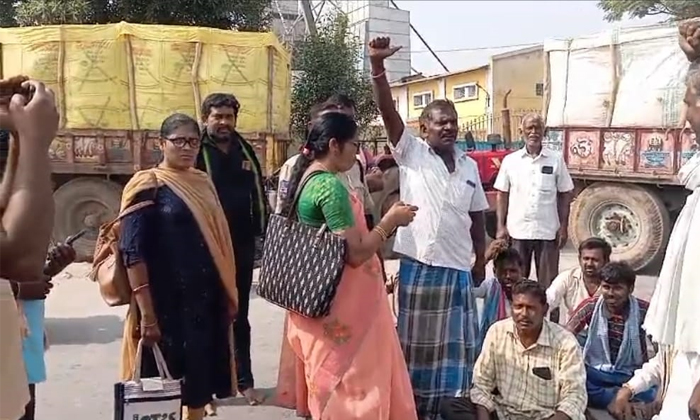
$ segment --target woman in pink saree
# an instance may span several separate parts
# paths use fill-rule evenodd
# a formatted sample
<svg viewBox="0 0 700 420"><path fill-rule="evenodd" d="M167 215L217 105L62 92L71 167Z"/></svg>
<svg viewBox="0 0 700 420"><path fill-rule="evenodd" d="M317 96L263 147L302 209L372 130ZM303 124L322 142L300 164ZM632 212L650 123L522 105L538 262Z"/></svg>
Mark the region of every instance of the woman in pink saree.
<svg viewBox="0 0 700 420"><path fill-rule="evenodd" d="M314 122L302 155L293 169L287 197L294 197L302 179L310 176L299 196L298 204L294 210L301 222L314 226L326 225L347 240L347 262L329 317L312 319L289 313L286 319L277 391L278 405L296 409L299 415L319 420L417 420L412 389L388 302L377 252L390 233L412 221L417 208L398 202L372 231L366 225L362 203L345 186L337 175L347 170L355 163L357 127L351 117L332 111L322 115ZM282 214L289 214L291 202L283 204Z"/></svg>

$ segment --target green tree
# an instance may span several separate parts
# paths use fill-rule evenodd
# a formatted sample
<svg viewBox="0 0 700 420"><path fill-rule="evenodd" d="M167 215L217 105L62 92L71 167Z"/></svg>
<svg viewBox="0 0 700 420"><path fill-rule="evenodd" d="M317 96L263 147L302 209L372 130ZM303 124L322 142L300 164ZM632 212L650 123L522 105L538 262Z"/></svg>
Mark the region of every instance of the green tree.
<svg viewBox="0 0 700 420"><path fill-rule="evenodd" d="M334 94L342 93L347 95L356 102L358 123L361 128L366 128L377 116L378 112L373 100L370 81L365 73L357 67L363 50L360 42L349 34L347 17L342 14L334 14L319 22L316 35L308 35L305 40L296 45L293 57L293 68L299 75L294 79L292 97L292 129L297 136L304 134L309 118L308 114L311 107Z"/></svg>
<svg viewBox="0 0 700 420"><path fill-rule="evenodd" d="M12 0L0 0L0 27L8 27L17 26L14 18L14 5Z"/></svg>
<svg viewBox="0 0 700 420"><path fill-rule="evenodd" d="M240 31L259 32L269 30L271 18L272 0L227 0L231 3L232 15L232 27Z"/></svg>
<svg viewBox="0 0 700 420"><path fill-rule="evenodd" d="M23 26L32 26L46 24L74 24L93 21L93 16L94 6L90 0L21 0L15 6L15 18L18 25Z"/></svg>
<svg viewBox="0 0 700 420"><path fill-rule="evenodd" d="M605 12L605 19L609 21L618 21L622 19L626 16L633 18L642 18L647 16L662 15L668 15L671 19L680 20L700 16L700 1L696 0L662 0L658 1L648 0L599 0L598 7Z"/></svg>
<svg viewBox="0 0 700 420"><path fill-rule="evenodd" d="M75 24L112 23L122 21L141 23L203 26L224 29L236 29L244 31L261 31L269 29L271 0L150 0L19 0L15 3L11 0L0 0L0 25L13 26L13 22L21 26L29 26L55 24Z"/></svg>

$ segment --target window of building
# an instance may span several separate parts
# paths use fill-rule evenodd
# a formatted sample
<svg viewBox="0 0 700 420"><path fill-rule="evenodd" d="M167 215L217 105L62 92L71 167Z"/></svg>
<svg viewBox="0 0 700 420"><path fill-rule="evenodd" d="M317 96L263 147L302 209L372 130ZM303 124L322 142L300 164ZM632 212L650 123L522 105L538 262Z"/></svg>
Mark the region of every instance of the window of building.
<svg viewBox="0 0 700 420"><path fill-rule="evenodd" d="M433 99L433 93L431 92L421 92L423 93L414 94L413 97L413 104L414 108L422 108L428 105Z"/></svg>
<svg viewBox="0 0 700 420"><path fill-rule="evenodd" d="M470 84L459 85L453 87L453 98L454 102L478 99L478 88L476 83L468 83Z"/></svg>
<svg viewBox="0 0 700 420"><path fill-rule="evenodd" d="M544 92L544 84L542 83L536 83L535 86L535 92L536 96L543 96Z"/></svg>

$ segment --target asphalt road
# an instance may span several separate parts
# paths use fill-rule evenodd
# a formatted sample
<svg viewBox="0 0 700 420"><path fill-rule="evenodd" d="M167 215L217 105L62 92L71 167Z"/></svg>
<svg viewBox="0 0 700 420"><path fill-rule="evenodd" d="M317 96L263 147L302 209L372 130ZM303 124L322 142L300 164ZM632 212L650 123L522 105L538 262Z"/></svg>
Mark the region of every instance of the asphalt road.
<svg viewBox="0 0 700 420"><path fill-rule="evenodd" d="M51 346L47 354L49 380L38 387L38 418L61 420L87 419L108 420L113 419L113 385L117 380L124 308L109 308L102 301L96 286L85 277L90 267L84 264L75 264L55 279L56 285L47 302L47 329ZM275 388L284 315L283 311L253 295L250 310L250 316L253 332L252 358L257 387L272 395ZM225 420L279 420L296 418L294 412L269 405L248 407L241 398L234 398L224 402L224 406L220 408L218 418ZM635 294L642 298L648 299L653 291L656 276L645 275L638 278ZM565 250L561 259L561 269L576 266L576 256L572 250ZM397 265L389 263L394 270Z"/></svg>

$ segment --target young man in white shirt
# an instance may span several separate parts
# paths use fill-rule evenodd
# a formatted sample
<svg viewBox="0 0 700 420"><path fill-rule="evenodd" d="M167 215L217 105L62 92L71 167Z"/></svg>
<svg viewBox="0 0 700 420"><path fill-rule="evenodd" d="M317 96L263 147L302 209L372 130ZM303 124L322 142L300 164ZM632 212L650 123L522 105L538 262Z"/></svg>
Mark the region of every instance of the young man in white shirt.
<svg viewBox="0 0 700 420"><path fill-rule="evenodd" d="M402 256L399 273L399 299L398 332L413 385L419 420L433 420L438 417L440 400L468 392L478 345L478 324L475 300L471 291L472 282L479 284L484 279L485 226L483 213L488 207L476 163L455 147L458 129L458 116L453 104L445 100L434 101L425 108L420 119L421 139L409 133L395 108L383 61L400 49L390 46L390 38L377 38L370 42L369 48L374 94L384 123L392 154L400 170L400 197L403 202L416 205L419 209L411 227L398 229L393 250Z"/></svg>
<svg viewBox="0 0 700 420"><path fill-rule="evenodd" d="M605 240L593 237L585 240L579 244L578 251L579 266L561 272L554 280L547 290L548 305L553 309L564 306L564 317L561 321L566 322L571 314L579 305L583 301L599 293L600 285L600 270L609 262L612 248Z"/></svg>
<svg viewBox="0 0 700 420"><path fill-rule="evenodd" d="M561 154L543 147L542 141L545 128L544 121L539 114L528 114L522 119L521 130L526 142L523 148L508 155L503 160L494 187L498 192L497 199L498 239L511 239L513 247L517 249L524 260L525 275L530 276L531 261L534 256L538 282L547 288L558 273L560 249L564 247L568 239L568 225L569 209L574 185ZM553 318L558 318L558 312L555 308Z"/></svg>
<svg viewBox="0 0 700 420"><path fill-rule="evenodd" d="M381 189L381 175L369 174L367 162L362 150L358 150L358 161L351 169L343 174L339 175L341 180L352 191L357 191L363 202L367 221L370 228L373 224L374 204L371 195L373 189ZM310 111L310 123L317 117L326 112L340 112L355 118L355 103L345 95L337 94L329 98L324 102L313 106ZM297 154L288 159L282 166L279 173L277 196L275 207L275 213L279 214L282 208L282 204L286 197L287 187L293 169L299 155Z"/></svg>

